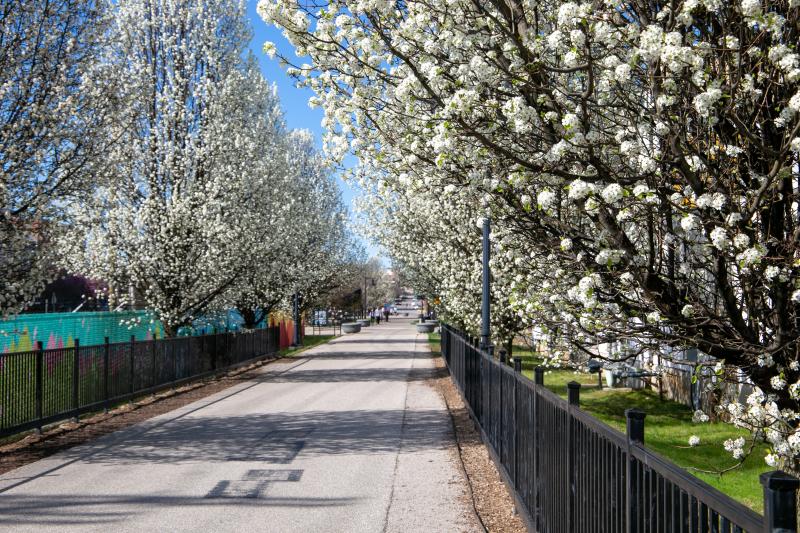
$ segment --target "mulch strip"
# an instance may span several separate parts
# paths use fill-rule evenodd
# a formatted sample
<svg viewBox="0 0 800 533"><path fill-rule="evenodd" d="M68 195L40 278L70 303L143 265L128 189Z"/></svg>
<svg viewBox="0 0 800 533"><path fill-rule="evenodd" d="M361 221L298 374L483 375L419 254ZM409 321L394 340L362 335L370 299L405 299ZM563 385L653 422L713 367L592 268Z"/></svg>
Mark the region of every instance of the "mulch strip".
<svg viewBox="0 0 800 533"><path fill-rule="evenodd" d="M474 507L484 525L489 532L522 533L528 531L520 515L516 513L514 500L502 479L467 410L460 394L449 374L445 373L443 377L434 378L433 383L443 397L451 414L454 423L457 442L463 465L471 487ZM446 368L442 358L437 356L434 360L437 368Z"/></svg>
<svg viewBox="0 0 800 533"><path fill-rule="evenodd" d="M40 435L32 432L16 441L0 446L0 474L4 473L105 435L179 408L256 377L263 366L278 361L292 362L291 359L273 359L260 361L208 380L189 384L153 395L140 398L132 402L120 405L106 413L100 413L87 416L77 422L66 422L45 428Z"/></svg>

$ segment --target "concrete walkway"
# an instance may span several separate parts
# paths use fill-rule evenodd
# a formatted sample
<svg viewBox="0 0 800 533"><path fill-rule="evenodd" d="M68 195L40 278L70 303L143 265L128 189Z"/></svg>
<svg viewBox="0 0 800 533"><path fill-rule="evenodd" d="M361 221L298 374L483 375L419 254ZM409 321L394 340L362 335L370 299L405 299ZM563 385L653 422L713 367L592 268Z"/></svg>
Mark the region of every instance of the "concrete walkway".
<svg viewBox="0 0 800 533"><path fill-rule="evenodd" d="M423 335L418 336L409 321L393 320L307 351L302 358L269 364L259 378L145 422L0 476L0 530L17 531L228 531L435 532L482 531L468 500L468 489L456 455L449 415L439 395L423 381L435 372Z"/></svg>

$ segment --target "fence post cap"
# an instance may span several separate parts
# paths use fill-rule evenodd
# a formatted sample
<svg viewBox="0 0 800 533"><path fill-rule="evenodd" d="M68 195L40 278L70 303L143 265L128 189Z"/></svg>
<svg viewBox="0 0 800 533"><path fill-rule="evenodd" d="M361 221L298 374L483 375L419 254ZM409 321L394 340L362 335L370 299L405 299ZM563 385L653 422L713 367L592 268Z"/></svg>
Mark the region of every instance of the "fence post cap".
<svg viewBox="0 0 800 533"><path fill-rule="evenodd" d="M515 372L521 372L522 370L522 360L516 357L513 360L514 368Z"/></svg>
<svg viewBox="0 0 800 533"><path fill-rule="evenodd" d="M581 388L581 384L580 383L573 380L573 381L568 382L567 385L568 389L579 389Z"/></svg>
<svg viewBox="0 0 800 533"><path fill-rule="evenodd" d="M636 408L625 409L625 414L626 418L631 419L640 420L644 420L647 414L643 410Z"/></svg>
<svg viewBox="0 0 800 533"><path fill-rule="evenodd" d="M760 482L764 488L772 490L785 491L794 491L800 489L800 479L784 471L777 470L775 471L767 472L760 474L759 478Z"/></svg>

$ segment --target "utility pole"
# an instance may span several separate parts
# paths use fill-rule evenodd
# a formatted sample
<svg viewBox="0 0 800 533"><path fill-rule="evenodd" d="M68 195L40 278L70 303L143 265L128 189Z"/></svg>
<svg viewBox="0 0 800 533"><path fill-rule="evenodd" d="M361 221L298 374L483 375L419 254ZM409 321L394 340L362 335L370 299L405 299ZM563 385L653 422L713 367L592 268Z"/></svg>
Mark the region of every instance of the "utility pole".
<svg viewBox="0 0 800 533"><path fill-rule="evenodd" d="M481 347L482 350L488 350L490 345L490 269L489 265L490 257L490 221L488 216L483 220L482 233L482 295L482 310Z"/></svg>

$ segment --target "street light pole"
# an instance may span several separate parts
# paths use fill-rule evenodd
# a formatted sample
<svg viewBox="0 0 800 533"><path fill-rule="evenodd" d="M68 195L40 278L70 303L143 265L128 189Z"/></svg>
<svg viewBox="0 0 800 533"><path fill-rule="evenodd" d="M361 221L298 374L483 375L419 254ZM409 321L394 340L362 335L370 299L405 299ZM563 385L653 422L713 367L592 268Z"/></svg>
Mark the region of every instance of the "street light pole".
<svg viewBox="0 0 800 533"><path fill-rule="evenodd" d="M488 350L490 345L490 270L489 266L490 254L489 242L490 238L490 221L487 216L483 221L482 232L482 293L482 308L481 349Z"/></svg>

